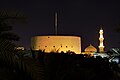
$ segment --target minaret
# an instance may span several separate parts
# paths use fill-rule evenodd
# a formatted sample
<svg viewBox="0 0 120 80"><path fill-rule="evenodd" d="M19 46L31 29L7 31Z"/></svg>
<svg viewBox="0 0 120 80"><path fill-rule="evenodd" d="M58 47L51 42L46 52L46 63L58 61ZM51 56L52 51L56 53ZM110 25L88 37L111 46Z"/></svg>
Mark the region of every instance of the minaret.
<svg viewBox="0 0 120 80"><path fill-rule="evenodd" d="M99 32L100 35L99 40L100 41L99 50L100 54L102 52L104 52L104 48L103 41L104 40L103 35L103 29L101 28Z"/></svg>

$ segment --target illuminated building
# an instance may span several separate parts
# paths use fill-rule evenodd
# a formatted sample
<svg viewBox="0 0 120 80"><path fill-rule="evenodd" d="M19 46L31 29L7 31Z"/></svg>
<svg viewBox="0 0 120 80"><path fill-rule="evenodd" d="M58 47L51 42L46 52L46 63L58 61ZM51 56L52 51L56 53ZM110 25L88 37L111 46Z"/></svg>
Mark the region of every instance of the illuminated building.
<svg viewBox="0 0 120 80"><path fill-rule="evenodd" d="M103 41L104 40L103 35L103 29L101 28L99 32L100 36L99 39L100 43L99 46L99 50L100 54L102 52L104 52L104 48Z"/></svg>
<svg viewBox="0 0 120 80"><path fill-rule="evenodd" d="M97 49L93 46L90 44L86 49L85 47L85 52L88 53L92 53L97 52Z"/></svg>
<svg viewBox="0 0 120 80"><path fill-rule="evenodd" d="M101 28L99 32L100 35L99 40L100 42L99 47L99 51L100 53L104 53L104 49L103 40L104 40L103 33L103 29ZM93 46L90 44L91 45L87 47L84 52L81 53L83 54L89 54L94 55L97 51L97 49Z"/></svg>
<svg viewBox="0 0 120 80"><path fill-rule="evenodd" d="M66 53L67 51L71 51L77 53L75 54L80 54L81 52L81 38L77 36L34 36L33 38L32 36L31 43L31 49L34 50L41 50L48 53L51 52L58 52L58 53L62 52L62 51Z"/></svg>
<svg viewBox="0 0 120 80"><path fill-rule="evenodd" d="M82 52L82 54L86 54L93 55L96 51L97 53L97 50L94 46L90 44L89 46L85 48L84 52Z"/></svg>
<svg viewBox="0 0 120 80"><path fill-rule="evenodd" d="M57 33L58 30L57 29L58 25L57 27L58 23L57 25L58 19L57 13L55 13L55 32L56 36L36 36L32 37L31 42L31 49L34 50L41 50L48 53L53 52L61 53L62 52L66 53L67 52L73 52L77 54L80 54L81 52L81 38L77 36L58 36Z"/></svg>

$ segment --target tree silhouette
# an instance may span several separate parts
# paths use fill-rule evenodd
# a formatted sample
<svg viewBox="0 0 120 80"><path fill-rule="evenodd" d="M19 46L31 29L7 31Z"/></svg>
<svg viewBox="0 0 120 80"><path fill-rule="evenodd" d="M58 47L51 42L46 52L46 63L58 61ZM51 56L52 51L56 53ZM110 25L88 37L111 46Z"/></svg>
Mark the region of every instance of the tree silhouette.
<svg viewBox="0 0 120 80"><path fill-rule="evenodd" d="M4 67L6 64L9 68L13 68L13 65L15 61L15 53L14 49L15 45L13 42L14 41L18 41L20 39L18 35L14 33L10 32L11 31L13 27L11 25L14 23L19 22L17 21L22 22L23 22L25 18L25 17L16 12L10 12L4 10L0 11L0 62L1 60L0 65L3 64Z"/></svg>

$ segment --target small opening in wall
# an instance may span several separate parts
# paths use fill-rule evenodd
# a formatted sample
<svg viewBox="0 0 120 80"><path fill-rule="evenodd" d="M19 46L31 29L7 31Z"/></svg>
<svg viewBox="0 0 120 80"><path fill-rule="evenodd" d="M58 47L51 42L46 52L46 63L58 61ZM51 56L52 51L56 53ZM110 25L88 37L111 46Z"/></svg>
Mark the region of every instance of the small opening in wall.
<svg viewBox="0 0 120 80"><path fill-rule="evenodd" d="M54 45L53 47L55 47Z"/></svg>
<svg viewBox="0 0 120 80"><path fill-rule="evenodd" d="M68 47L67 45L66 48Z"/></svg>
<svg viewBox="0 0 120 80"><path fill-rule="evenodd" d="M61 47L62 49L62 45L61 43Z"/></svg>
<svg viewBox="0 0 120 80"><path fill-rule="evenodd" d="M47 47L46 45L45 47Z"/></svg>

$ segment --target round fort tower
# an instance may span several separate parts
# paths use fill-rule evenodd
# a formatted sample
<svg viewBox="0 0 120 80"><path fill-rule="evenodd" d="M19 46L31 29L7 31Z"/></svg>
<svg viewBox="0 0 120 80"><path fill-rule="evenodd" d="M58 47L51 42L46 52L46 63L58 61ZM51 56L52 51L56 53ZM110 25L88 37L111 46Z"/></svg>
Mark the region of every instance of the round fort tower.
<svg viewBox="0 0 120 80"><path fill-rule="evenodd" d="M77 53L75 54L80 54L81 52L81 38L77 36L35 36L31 38L31 49L34 50L41 50L47 52L47 53L52 52L58 52L58 53L62 52L62 51L66 53L67 51L71 51Z"/></svg>

